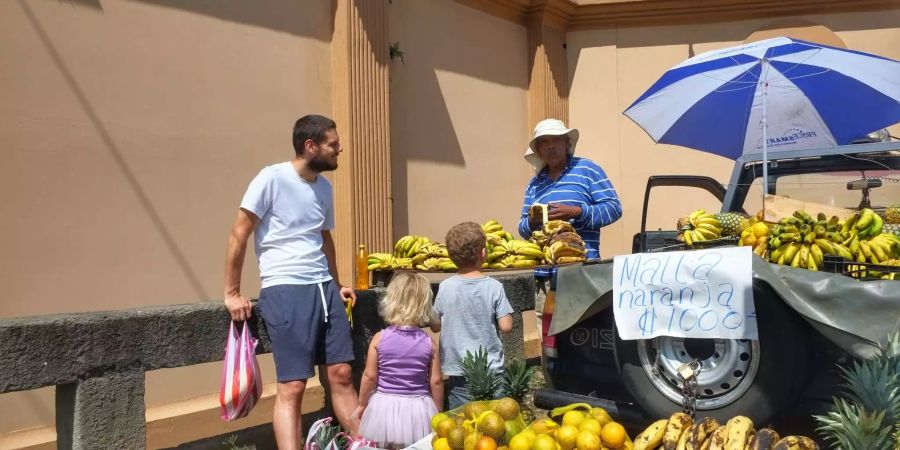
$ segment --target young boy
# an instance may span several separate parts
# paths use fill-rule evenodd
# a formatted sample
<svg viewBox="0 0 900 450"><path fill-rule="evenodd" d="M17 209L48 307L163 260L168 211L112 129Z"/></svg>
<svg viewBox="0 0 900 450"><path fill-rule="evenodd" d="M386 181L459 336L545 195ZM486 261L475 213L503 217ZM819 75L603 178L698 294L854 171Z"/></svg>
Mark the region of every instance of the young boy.
<svg viewBox="0 0 900 450"><path fill-rule="evenodd" d="M435 318L431 325L432 332L440 332L440 355L443 375L449 377L445 384L448 390L449 408L456 408L471 400L459 362L465 356L467 351L476 352L480 346L486 348L491 369L502 370L504 362L504 354L498 332L509 333L512 329L512 310L501 283L482 274L481 269L486 259L485 235L480 225L472 222L466 222L454 226L448 232L445 240L449 255L458 268L457 274L441 282L434 304Z"/></svg>

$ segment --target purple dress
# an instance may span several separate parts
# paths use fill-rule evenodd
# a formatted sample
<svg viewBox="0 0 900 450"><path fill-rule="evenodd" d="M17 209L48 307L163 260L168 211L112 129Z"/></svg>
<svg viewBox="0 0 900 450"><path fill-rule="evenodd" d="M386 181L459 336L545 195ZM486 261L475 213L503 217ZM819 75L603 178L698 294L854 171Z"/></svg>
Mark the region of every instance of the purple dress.
<svg viewBox="0 0 900 450"><path fill-rule="evenodd" d="M372 395L361 419L360 434L367 439L377 442L380 447L404 447L416 442L431 433L430 420L437 412L430 390L430 376L433 351L431 338L422 330L416 327L405 327L391 326L381 331L381 340L376 348L378 356L378 376L376 392Z"/></svg>

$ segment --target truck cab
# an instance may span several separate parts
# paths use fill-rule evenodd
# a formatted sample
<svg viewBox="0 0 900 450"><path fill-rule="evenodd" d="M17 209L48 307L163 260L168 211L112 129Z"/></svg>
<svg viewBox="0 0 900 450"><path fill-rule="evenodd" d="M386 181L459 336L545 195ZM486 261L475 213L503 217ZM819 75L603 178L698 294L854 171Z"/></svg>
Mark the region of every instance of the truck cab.
<svg viewBox="0 0 900 450"><path fill-rule="evenodd" d="M787 295L783 284L766 281L786 273L783 267L774 267L774 275L760 276L754 264L753 296L758 318L759 340L697 339L662 337L645 340L619 340L609 299L596 298L577 323L544 342L543 369L554 398L563 399L572 394L605 399L633 409L645 417L665 417L682 407L682 386L676 369L686 362L697 360L702 368L697 378L696 410L721 420L740 414L751 416L756 423L767 423L796 408L815 410L836 392L838 377L834 376L835 362L865 356L877 345L864 317L853 318L853 309L834 308L841 303L818 301L817 288L824 284L853 292L879 291L888 314L900 318L900 281L869 282L853 280L839 273L819 274L811 280L789 274ZM900 141L891 141L769 154L767 197L810 205L815 216L815 206L853 210L863 206L879 211L900 201ZM644 199L641 229L634 235L632 252L661 252L684 249L676 239L676 215L666 223L649 223L651 209L677 204L682 216L697 208L754 215L763 207L762 155L747 155L736 161L728 184L703 176L665 175L649 177ZM544 315L552 315L558 302L548 302ZM670 187L678 191L678 202L671 201ZM861 298L846 298L846 302L865 301ZM690 188L697 196L683 194Z"/></svg>

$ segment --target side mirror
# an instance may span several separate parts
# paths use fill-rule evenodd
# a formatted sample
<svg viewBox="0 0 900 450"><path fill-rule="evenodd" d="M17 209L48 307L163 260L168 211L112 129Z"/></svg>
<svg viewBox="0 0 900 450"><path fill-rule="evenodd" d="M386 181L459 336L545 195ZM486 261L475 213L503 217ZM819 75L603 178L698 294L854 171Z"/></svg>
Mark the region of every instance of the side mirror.
<svg viewBox="0 0 900 450"><path fill-rule="evenodd" d="M878 179L870 178L864 179L851 181L847 183L847 190L865 190L869 189L882 187L882 180Z"/></svg>

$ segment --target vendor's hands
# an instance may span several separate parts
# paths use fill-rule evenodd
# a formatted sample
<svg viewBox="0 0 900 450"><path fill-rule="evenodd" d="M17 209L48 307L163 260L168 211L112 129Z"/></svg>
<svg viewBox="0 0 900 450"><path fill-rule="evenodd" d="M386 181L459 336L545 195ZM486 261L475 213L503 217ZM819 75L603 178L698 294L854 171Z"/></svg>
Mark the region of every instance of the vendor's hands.
<svg viewBox="0 0 900 450"><path fill-rule="evenodd" d="M576 219L580 217L582 213L582 209L578 206L559 203L549 203L548 220L565 220Z"/></svg>
<svg viewBox="0 0 900 450"><path fill-rule="evenodd" d="M233 321L243 321L249 319L252 311L252 307L249 299L237 293L225 294L224 303Z"/></svg>
<svg viewBox="0 0 900 450"><path fill-rule="evenodd" d="M355 292L352 288L341 286L340 289L340 294L345 304L349 303L351 306L355 306L356 299L357 297Z"/></svg>

